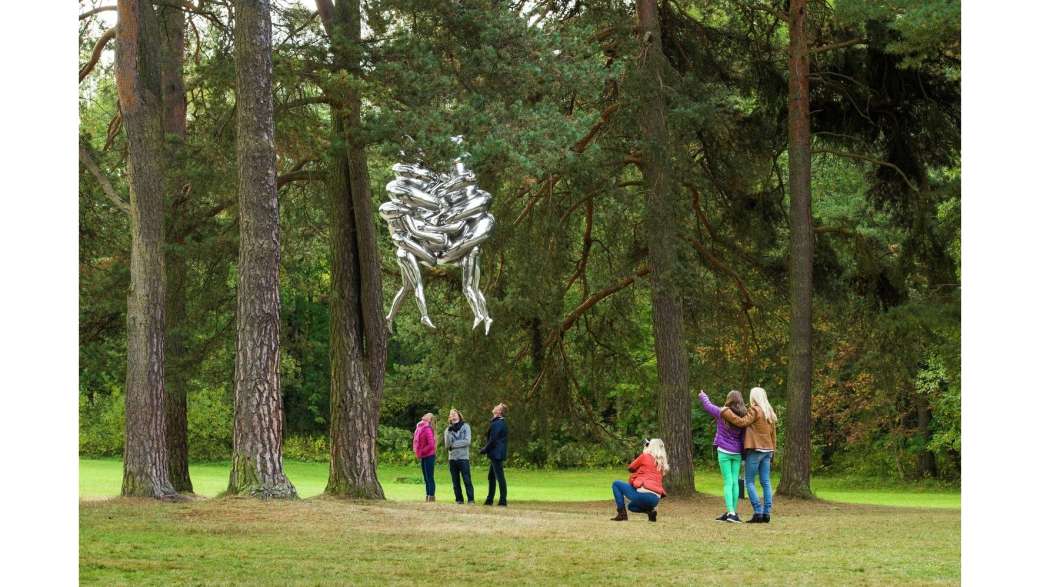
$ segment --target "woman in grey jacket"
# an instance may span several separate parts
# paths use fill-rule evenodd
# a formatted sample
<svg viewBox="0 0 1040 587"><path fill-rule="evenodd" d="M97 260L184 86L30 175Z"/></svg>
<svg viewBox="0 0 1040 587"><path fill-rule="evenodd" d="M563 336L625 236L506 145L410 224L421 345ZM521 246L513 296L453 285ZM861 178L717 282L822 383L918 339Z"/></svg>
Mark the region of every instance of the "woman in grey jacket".
<svg viewBox="0 0 1040 587"><path fill-rule="evenodd" d="M474 490L471 479L469 455L469 449L471 442L471 429L468 423L465 423L459 411L453 408L449 414L449 426L445 429L444 436L445 446L449 453L449 466L455 497L457 505L463 503L462 490L460 486L460 474L465 486L468 503L474 504Z"/></svg>

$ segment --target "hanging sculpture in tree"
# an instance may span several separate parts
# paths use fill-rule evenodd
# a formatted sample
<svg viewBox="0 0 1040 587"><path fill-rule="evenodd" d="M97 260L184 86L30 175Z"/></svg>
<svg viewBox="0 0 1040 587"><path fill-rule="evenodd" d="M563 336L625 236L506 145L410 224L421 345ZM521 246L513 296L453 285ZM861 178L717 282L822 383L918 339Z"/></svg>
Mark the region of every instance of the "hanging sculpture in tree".
<svg viewBox="0 0 1040 587"><path fill-rule="evenodd" d="M467 169L461 157L454 161L453 169L448 173L433 172L417 164L395 164L392 168L397 177L385 186L391 199L379 207L380 216L387 222L391 237L397 248L396 255L402 276L402 285L394 297L387 319L388 328L392 328L393 321L408 291L414 292L424 325L434 328L427 311L420 264L430 267L452 265L459 265L462 269L462 289L474 315L473 329L483 322L486 335L493 321L488 314L484 297L479 288L480 270L479 266L480 244L487 240L494 226L494 218L488 211L491 195L477 186L475 174ZM457 136L454 140L458 144L462 140Z"/></svg>

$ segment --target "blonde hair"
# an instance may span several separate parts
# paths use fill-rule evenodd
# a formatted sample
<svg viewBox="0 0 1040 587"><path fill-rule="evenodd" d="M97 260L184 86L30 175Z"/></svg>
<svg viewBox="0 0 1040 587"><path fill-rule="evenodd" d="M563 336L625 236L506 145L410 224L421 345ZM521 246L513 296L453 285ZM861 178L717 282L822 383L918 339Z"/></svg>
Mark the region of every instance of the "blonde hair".
<svg viewBox="0 0 1040 587"><path fill-rule="evenodd" d="M766 392L762 387L755 387L750 390L750 401L752 406L757 406L761 409L766 420L775 425L777 422L777 416L768 400Z"/></svg>
<svg viewBox="0 0 1040 587"><path fill-rule="evenodd" d="M666 475L670 469L664 444L662 440L658 438L654 438L649 441L643 452L649 454L655 459L657 468L662 475Z"/></svg>

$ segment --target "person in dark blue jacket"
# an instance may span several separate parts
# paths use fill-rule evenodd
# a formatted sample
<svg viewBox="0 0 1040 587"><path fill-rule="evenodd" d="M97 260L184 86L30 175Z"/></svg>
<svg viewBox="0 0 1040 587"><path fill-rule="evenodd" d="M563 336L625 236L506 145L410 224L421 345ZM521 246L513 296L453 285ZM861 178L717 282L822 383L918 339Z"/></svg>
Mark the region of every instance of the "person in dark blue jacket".
<svg viewBox="0 0 1040 587"><path fill-rule="evenodd" d="M503 467L503 463L507 456L507 441L508 431L504 415L507 408L506 403L499 403L492 410L492 419L487 433L485 445L480 449L480 453L486 455L490 462L488 477L489 489L484 505L493 505L496 491L496 481L499 489L499 497L498 506L507 506L507 487Z"/></svg>

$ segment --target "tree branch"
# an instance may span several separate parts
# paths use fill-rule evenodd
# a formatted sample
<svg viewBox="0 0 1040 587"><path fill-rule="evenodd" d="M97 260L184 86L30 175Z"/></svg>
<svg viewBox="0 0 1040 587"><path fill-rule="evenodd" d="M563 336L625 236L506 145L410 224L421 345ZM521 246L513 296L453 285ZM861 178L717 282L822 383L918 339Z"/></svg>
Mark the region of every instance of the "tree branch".
<svg viewBox="0 0 1040 587"><path fill-rule="evenodd" d="M560 178L558 175L552 174L547 178L548 181L534 194L529 202L514 221L514 225L519 224L531 211L535 203L543 196L550 193L554 185Z"/></svg>
<svg viewBox="0 0 1040 587"><path fill-rule="evenodd" d="M644 265L633 274L621 279L616 283L589 296L566 317L559 327L550 334L544 346L547 355L558 347L562 345L562 338L564 333L571 328L578 319L596 304L612 294L629 286L639 277L647 275L650 271L649 266ZM547 370L548 363L547 361L533 383L526 397L530 398L540 385ZM517 359L521 358L527 351L523 351L518 355Z"/></svg>
<svg viewBox="0 0 1040 587"><path fill-rule="evenodd" d="M103 173L94 160L86 146L81 142L79 146L80 151L80 161L90 172L95 178L101 186L103 191L109 200L119 209L130 215L130 207L128 203L119 196L107 176Z"/></svg>
<svg viewBox="0 0 1040 587"><path fill-rule="evenodd" d="M311 96L285 102L275 108L279 111L283 111L298 107L316 104L326 104L335 107L343 107L343 102L324 94L319 96Z"/></svg>
<svg viewBox="0 0 1040 587"><path fill-rule="evenodd" d="M573 146L572 150L577 153L583 153L591 142L602 128L608 123L613 115L619 108L619 104L615 103L605 109L601 114L601 119L592 126L586 135Z"/></svg>
<svg viewBox="0 0 1040 587"><path fill-rule="evenodd" d="M97 7L79 15L79 20L83 20L95 14L105 11L113 11L117 10L117 6L112 5L110 6L103 6Z"/></svg>
<svg viewBox="0 0 1040 587"><path fill-rule="evenodd" d="M324 170L296 170L277 176L276 185L278 189L289 183L299 181L325 181L327 176Z"/></svg>
<svg viewBox="0 0 1040 587"><path fill-rule="evenodd" d="M333 12L334 8L331 0L316 0L316 6L319 17L323 25L324 30L331 40L332 35L333 21Z"/></svg>
<svg viewBox="0 0 1040 587"><path fill-rule="evenodd" d="M810 55L847 47L859 44L865 44L867 40L860 38L853 39L832 43L808 49L808 54Z"/></svg>
<svg viewBox="0 0 1040 587"><path fill-rule="evenodd" d="M711 266L716 270L724 273L730 276L735 282L741 294L742 300L742 305L745 310L755 306L743 281L735 271L726 265L719 259L712 254L702 243L693 237L685 234L683 238L689 242L707 262Z"/></svg>
<svg viewBox="0 0 1040 587"><path fill-rule="evenodd" d="M591 295L587 298L568 315L561 324L560 328L554 333L554 338L559 339L563 333L572 327L575 321L596 304L611 295L625 288L634 283L637 278L647 275L650 271L649 266L643 266L633 274L626 277L618 281L618 282ZM547 343L546 345L547 349L551 345Z"/></svg>
<svg viewBox="0 0 1040 587"><path fill-rule="evenodd" d="M104 32L93 48L91 57L86 64L81 67L79 71L79 82L82 82L87 75L92 71L98 62L103 51L108 42L114 38L116 33L116 27L111 27Z"/></svg>
<svg viewBox="0 0 1040 587"><path fill-rule="evenodd" d="M591 237L592 233L594 207L591 199L586 199L586 209L585 228L583 236L583 246L582 255L577 265L574 273L567 282L564 292L568 291L575 281L580 277L583 279L583 283L585 283L585 273L592 245L592 241ZM587 288L585 292L587 295Z"/></svg>
<svg viewBox="0 0 1040 587"><path fill-rule="evenodd" d="M894 169L903 179L910 188L916 192L921 191L898 166L890 162L882 160L862 154L850 153L828 149L813 149L812 154L830 154L842 157L866 161L879 165L888 167Z"/></svg>

